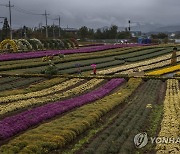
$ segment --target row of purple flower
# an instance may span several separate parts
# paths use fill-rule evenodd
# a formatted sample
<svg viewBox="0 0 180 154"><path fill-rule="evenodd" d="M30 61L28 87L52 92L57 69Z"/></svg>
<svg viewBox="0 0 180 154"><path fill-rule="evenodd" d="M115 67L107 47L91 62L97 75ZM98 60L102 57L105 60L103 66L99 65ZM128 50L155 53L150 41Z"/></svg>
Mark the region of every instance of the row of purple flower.
<svg viewBox="0 0 180 154"><path fill-rule="evenodd" d="M51 103L38 107L25 111L13 116L7 117L0 121L0 141L2 141L19 133L19 132L27 130L30 127L37 125L41 122L43 121L54 117L70 110L88 103L92 102L105 96L109 93L114 89L120 85L126 80L123 79L112 79L102 86L90 92L77 97L62 101L55 102Z"/></svg>
<svg viewBox="0 0 180 154"><path fill-rule="evenodd" d="M65 54L82 53L86 53L100 51L111 49L126 47L142 46L144 45L134 44L118 44L116 45L107 45L91 47L87 47L78 49L62 50L56 50L40 51L35 51L23 53L11 53L1 54L0 57L0 61L17 60L25 59L36 58L47 56L57 55L61 54Z"/></svg>

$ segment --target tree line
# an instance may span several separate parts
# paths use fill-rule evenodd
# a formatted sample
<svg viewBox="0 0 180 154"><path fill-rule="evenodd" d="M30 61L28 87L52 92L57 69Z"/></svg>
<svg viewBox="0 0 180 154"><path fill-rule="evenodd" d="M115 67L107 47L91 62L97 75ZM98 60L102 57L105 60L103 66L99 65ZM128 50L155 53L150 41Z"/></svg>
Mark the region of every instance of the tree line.
<svg viewBox="0 0 180 154"><path fill-rule="evenodd" d="M113 25L109 28L100 28L96 30L83 26L79 29L76 31L67 31L60 28L60 37L59 34L59 27L55 25L51 25L47 27L48 31L48 38L52 39L55 38L74 38L83 40L90 39L130 39L132 40L136 38L132 38L131 33L126 27L124 30L125 31L118 31L118 26L114 25ZM34 38L41 39L45 39L46 37L46 27L44 26L39 27L31 28L24 26L16 30L13 30L13 38L16 39L22 38L29 39ZM0 41L4 40L5 39L10 38L10 27L7 18L5 18L4 21L2 29L0 31ZM156 34L151 34L151 38L155 40L162 39L168 39L168 35L164 33L160 33Z"/></svg>
<svg viewBox="0 0 180 154"><path fill-rule="evenodd" d="M87 39L85 38L94 39L129 39L131 38L131 34L126 28L125 31L118 31L118 27L115 25L113 25L109 28L101 29L97 29L96 31L93 29L88 28L85 26L81 27L78 32L78 35L80 39Z"/></svg>

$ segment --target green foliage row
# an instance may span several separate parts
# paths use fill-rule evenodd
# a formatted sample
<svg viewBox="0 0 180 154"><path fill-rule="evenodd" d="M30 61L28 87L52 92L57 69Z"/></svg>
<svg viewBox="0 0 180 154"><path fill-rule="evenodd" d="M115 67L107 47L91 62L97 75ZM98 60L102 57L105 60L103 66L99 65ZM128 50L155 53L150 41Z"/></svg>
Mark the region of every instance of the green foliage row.
<svg viewBox="0 0 180 154"><path fill-rule="evenodd" d="M138 57L144 55L148 55L154 53L158 53L163 50L165 49L163 48L152 48L154 49L140 50L138 51L140 52L134 52L120 56L116 57L122 60L129 59L129 58Z"/></svg>
<svg viewBox="0 0 180 154"><path fill-rule="evenodd" d="M20 79L20 78L15 81L14 79L12 82L3 84L0 86L0 91L3 91L13 89L18 88L29 85L42 79L40 77L36 77L34 78L24 79Z"/></svg>
<svg viewBox="0 0 180 154"><path fill-rule="evenodd" d="M0 77L0 83L1 85L7 83L9 83L18 79L19 78L13 77Z"/></svg>
<svg viewBox="0 0 180 154"><path fill-rule="evenodd" d="M127 58L126 61L129 62L134 62L146 59L148 59L163 55L173 52L172 51L171 49L166 49L164 50L159 50L161 51L151 53L138 56L134 57Z"/></svg>
<svg viewBox="0 0 180 154"><path fill-rule="evenodd" d="M152 110L152 114L151 112L149 119L149 123L148 121L149 125L147 131L148 136L153 137L155 137L156 136L158 131L159 131L161 120L162 122L163 112L163 105L155 105L153 109ZM155 145L154 145L150 143L148 144L142 149L137 149L137 153L136 151L137 154L142 154L146 152L147 154L147 152L151 153L155 153Z"/></svg>
<svg viewBox="0 0 180 154"><path fill-rule="evenodd" d="M17 89L12 90L14 89L12 89L3 91L0 93L0 97L8 96L10 95L25 94L31 92L33 92L48 88L60 83L66 80L64 77L64 79L59 77L55 78L49 79L48 80L44 80L41 82L36 83L28 86L28 87Z"/></svg>

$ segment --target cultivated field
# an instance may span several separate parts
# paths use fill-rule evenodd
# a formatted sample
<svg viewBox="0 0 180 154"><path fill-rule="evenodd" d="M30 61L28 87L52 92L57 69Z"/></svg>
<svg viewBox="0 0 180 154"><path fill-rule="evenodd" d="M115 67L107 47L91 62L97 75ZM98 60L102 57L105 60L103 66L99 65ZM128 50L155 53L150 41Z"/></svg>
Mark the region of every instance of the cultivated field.
<svg viewBox="0 0 180 154"><path fill-rule="evenodd" d="M171 61L172 50L175 45L171 44L165 45L140 45L136 44L100 45L72 49L35 51L12 53L1 53L0 58L0 153L5 154L24 153L35 154L44 154L48 153L55 154L59 153L68 154L97 154L156 153L172 153L176 154L180 153L180 143L154 144L149 143L143 148L137 148L133 142L135 134L146 132L149 137L172 137L176 138L180 136L180 86L179 82L180 78L180 52L177 50L177 64L172 66ZM96 64L97 73L93 75L93 69L92 64ZM180 48L177 44L176 48Z"/></svg>

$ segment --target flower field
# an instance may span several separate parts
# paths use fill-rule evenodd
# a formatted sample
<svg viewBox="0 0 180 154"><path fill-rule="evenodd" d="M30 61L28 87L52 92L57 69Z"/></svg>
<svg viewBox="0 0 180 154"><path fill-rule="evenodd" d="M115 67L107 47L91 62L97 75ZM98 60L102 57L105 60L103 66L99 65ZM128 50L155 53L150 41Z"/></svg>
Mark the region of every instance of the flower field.
<svg viewBox="0 0 180 154"><path fill-rule="evenodd" d="M49 42L34 40L23 40L14 40L17 46L17 53L10 53L4 52L5 44L9 41L3 42L3 51L0 55L0 154L32 153L35 154L57 153L68 154L107 154L111 153L115 154L142 153L180 153L180 148L179 143L151 143L150 137L167 138L178 138L180 135L180 90L180 79L178 75L180 70L180 52L177 50L177 61L176 65L171 65L172 50L175 44L160 45L118 44L114 45L110 44L105 45L100 44L77 48L74 43L74 48L60 48L60 40ZM138 148L134 141L135 134L146 132L148 137L148 143L141 148ZM54 46L53 50L48 49L54 45L58 45L59 42L59 46ZM142 73L138 76L133 75L133 73ZM73 45L70 43L64 42L68 46ZM97 74L94 73L94 66L97 70ZM180 48L177 44L176 48ZM167 77L170 73L171 77Z"/></svg>
<svg viewBox="0 0 180 154"><path fill-rule="evenodd" d="M161 129L158 135L159 136L173 137L175 138L179 137L180 131L179 132L180 126L180 118L179 120L180 114L180 104L179 106L180 99L180 95L179 84L178 80L172 79L171 79L167 81L167 89L164 102L164 113L163 118L161 124ZM166 145L160 144L156 146L157 152L158 153L170 153L170 152L174 153L178 153L180 149L180 147L179 143L170 143Z"/></svg>
<svg viewBox="0 0 180 154"><path fill-rule="evenodd" d="M170 73L175 71L179 71L180 69L180 65L176 65L171 67L170 67L159 70L150 72L151 73L147 73L147 75L160 75Z"/></svg>

